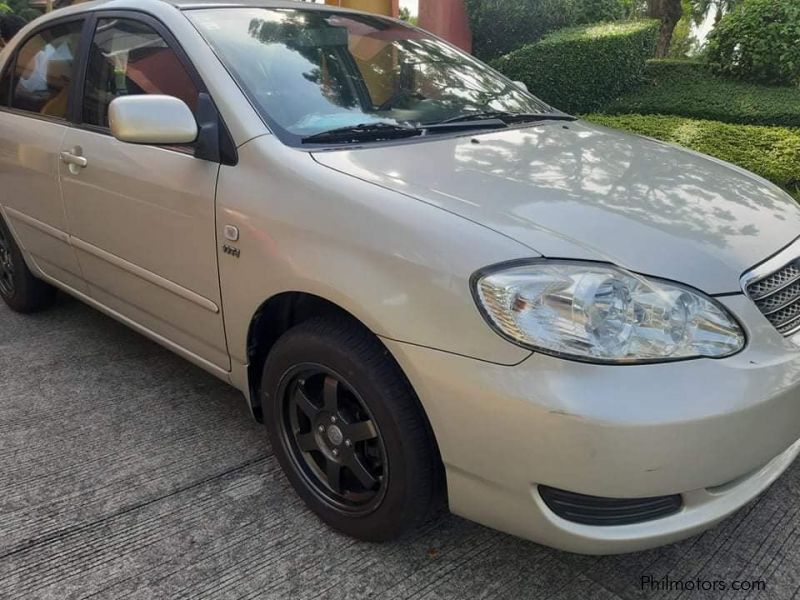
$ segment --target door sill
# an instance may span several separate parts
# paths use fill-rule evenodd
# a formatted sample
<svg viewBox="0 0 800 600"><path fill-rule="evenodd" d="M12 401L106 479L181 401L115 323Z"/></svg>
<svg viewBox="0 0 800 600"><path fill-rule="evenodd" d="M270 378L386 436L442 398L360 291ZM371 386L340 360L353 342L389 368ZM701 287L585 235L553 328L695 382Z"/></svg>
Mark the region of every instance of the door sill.
<svg viewBox="0 0 800 600"><path fill-rule="evenodd" d="M43 273L37 264L37 269L42 274L41 278L51 284L93 308L120 322L206 371L232 385L230 376L231 372L220 367L138 323L81 292Z"/></svg>

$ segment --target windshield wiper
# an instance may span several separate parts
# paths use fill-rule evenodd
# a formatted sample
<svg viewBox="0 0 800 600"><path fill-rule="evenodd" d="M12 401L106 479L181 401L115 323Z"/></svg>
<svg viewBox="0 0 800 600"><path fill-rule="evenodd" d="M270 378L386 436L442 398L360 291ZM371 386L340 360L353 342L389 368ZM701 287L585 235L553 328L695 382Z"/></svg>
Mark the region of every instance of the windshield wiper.
<svg viewBox="0 0 800 600"><path fill-rule="evenodd" d="M561 112L543 113L513 113L505 111L485 111L481 112L475 112L449 118L439 122L420 125L427 132L446 131L456 129L494 129L504 128L516 123L530 122L551 120L568 121L576 120L576 118Z"/></svg>
<svg viewBox="0 0 800 600"><path fill-rule="evenodd" d="M509 126L505 121L495 118L486 117L473 119L467 117L454 120L446 120L441 122L421 125L426 133L430 133L466 129L499 129L506 128Z"/></svg>
<svg viewBox="0 0 800 600"><path fill-rule="evenodd" d="M352 143L368 141L378 141L414 137L432 133L466 129L498 129L505 128L514 123L551 120L572 121L576 118L561 112L545 113L514 113L502 111L486 111L471 113L454 117L438 122L421 124L417 127L385 122L365 123L333 129L302 138L301 143L306 144L321 143Z"/></svg>
<svg viewBox="0 0 800 600"><path fill-rule="evenodd" d="M455 123L459 123L473 120L477 121L484 120L498 120L512 115L512 113L504 111L483 111L481 112L474 112L449 118L439 122L435 125L441 125Z"/></svg>
<svg viewBox="0 0 800 600"><path fill-rule="evenodd" d="M382 122L376 123L365 123L333 129L302 138L301 143L344 143L366 141L377 141L412 137L422 135L423 131L417 128Z"/></svg>
<svg viewBox="0 0 800 600"><path fill-rule="evenodd" d="M509 123L537 122L538 121L576 121L577 117L564 113L558 112L554 112L550 113L512 113L503 119Z"/></svg>
<svg viewBox="0 0 800 600"><path fill-rule="evenodd" d="M506 124L515 123L552 120L563 121L573 121L577 118L562 112L532 113L515 113L504 111L485 111L481 112L470 113L447 119L436 124L437 125L453 124L474 121L489 120L487 121L499 120Z"/></svg>

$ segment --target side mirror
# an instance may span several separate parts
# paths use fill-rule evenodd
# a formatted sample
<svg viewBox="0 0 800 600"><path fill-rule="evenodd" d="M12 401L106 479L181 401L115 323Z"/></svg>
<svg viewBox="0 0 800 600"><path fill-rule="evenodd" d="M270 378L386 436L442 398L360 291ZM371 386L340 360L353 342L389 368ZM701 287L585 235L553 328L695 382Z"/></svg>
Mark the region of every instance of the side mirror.
<svg viewBox="0 0 800 600"><path fill-rule="evenodd" d="M514 85L524 92L529 93L529 91L528 87L524 82L520 81L513 81Z"/></svg>
<svg viewBox="0 0 800 600"><path fill-rule="evenodd" d="M163 95L133 95L115 98L109 105L109 122L112 134L120 141L141 144L159 144L172 145L193 143L198 135L198 127L194 116L188 106L181 100L175 97Z"/></svg>

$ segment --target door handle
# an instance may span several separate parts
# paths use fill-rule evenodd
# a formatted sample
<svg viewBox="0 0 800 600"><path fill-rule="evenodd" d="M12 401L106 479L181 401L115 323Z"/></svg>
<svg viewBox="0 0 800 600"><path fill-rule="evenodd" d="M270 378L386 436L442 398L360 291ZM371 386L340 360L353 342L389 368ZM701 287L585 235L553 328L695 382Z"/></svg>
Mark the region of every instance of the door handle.
<svg viewBox="0 0 800 600"><path fill-rule="evenodd" d="M60 152L60 157L63 162L68 165L83 168L87 167L88 161L85 157L65 151Z"/></svg>

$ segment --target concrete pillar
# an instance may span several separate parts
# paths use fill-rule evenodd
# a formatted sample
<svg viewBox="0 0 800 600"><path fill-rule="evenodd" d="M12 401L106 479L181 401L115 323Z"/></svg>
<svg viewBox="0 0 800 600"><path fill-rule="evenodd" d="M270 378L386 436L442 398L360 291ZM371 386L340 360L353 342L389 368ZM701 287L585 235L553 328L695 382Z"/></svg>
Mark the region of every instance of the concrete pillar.
<svg viewBox="0 0 800 600"><path fill-rule="evenodd" d="M419 26L445 39L455 45L468 52L472 52L472 35L468 17L463 0L419 0Z"/></svg>
<svg viewBox="0 0 800 600"><path fill-rule="evenodd" d="M359 10L396 17L399 15L399 0L324 0L327 5L337 6Z"/></svg>

